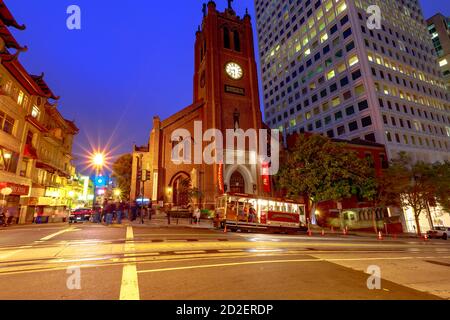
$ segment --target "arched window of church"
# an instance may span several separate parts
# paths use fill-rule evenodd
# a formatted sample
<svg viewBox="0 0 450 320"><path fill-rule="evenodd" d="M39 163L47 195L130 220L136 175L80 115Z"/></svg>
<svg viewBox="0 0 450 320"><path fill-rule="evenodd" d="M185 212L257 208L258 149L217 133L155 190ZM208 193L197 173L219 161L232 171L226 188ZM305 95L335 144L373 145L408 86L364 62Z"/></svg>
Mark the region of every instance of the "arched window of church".
<svg viewBox="0 0 450 320"><path fill-rule="evenodd" d="M238 31L234 31L234 47L235 51L241 52L239 51L241 51L241 47L240 36Z"/></svg>
<svg viewBox="0 0 450 320"><path fill-rule="evenodd" d="M225 27L224 26L223 32L224 30L224 47L227 49L231 49L230 36L229 29Z"/></svg>

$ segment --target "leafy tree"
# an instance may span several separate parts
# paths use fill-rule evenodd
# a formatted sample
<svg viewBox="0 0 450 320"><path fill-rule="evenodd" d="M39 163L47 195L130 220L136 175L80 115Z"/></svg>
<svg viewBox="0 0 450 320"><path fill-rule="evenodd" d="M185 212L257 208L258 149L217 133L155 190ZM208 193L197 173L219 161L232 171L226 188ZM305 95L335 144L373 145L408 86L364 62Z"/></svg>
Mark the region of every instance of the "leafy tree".
<svg viewBox="0 0 450 320"><path fill-rule="evenodd" d="M396 159L392 160L389 168L386 172L387 178L391 182L388 188L390 193L398 194L400 199L399 205L405 210L411 208L414 214L418 235L421 235L420 221L420 217L423 211L427 209L428 204L432 199L436 199L436 195L435 176L436 172L432 165L422 162L413 163L410 156L402 151Z"/></svg>
<svg viewBox="0 0 450 320"><path fill-rule="evenodd" d="M131 187L132 169L132 154L125 154L118 158L112 166L113 172L112 176L116 179L118 188L122 191L122 197L127 200L129 199Z"/></svg>
<svg viewBox="0 0 450 320"><path fill-rule="evenodd" d="M371 201L376 196L377 185L374 172L367 160L358 158L357 154L345 147L345 144L333 142L328 138L318 135L314 135L307 137L301 134L293 150L289 151L284 162L281 166L277 181L280 187L286 190L289 197L297 197L308 195L312 204L310 217L315 215L316 207L319 202L331 200L340 201L356 196Z"/></svg>
<svg viewBox="0 0 450 320"><path fill-rule="evenodd" d="M180 181L178 192L179 192L182 199L186 199L187 202L186 205L193 203L193 199L196 199L198 204L199 203L202 196L202 192L197 188L192 187L192 180L189 178L185 178Z"/></svg>
<svg viewBox="0 0 450 320"><path fill-rule="evenodd" d="M446 212L450 213L450 162L443 163L437 163L433 165L433 184L435 188L435 198L432 204L437 203L443 207Z"/></svg>

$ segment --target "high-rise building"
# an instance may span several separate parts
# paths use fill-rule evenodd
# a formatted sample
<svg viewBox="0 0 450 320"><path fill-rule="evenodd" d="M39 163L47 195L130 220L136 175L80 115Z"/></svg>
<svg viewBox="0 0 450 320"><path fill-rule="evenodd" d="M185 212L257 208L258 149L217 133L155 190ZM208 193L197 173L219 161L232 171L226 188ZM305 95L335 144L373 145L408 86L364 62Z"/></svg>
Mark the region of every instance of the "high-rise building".
<svg viewBox="0 0 450 320"><path fill-rule="evenodd" d="M450 160L450 107L449 96L437 62L436 56L418 0L255 0L260 53L266 123L273 128L280 128L284 133L301 132L318 132L334 138L362 139L386 145L389 158L393 158L401 151L409 152L414 159L430 162Z"/></svg>
<svg viewBox="0 0 450 320"><path fill-rule="evenodd" d="M446 17L439 13L427 20L428 26L428 30L431 35L432 41L436 51L436 53L439 58L438 62L444 77L447 83L447 89L450 90L450 18Z"/></svg>

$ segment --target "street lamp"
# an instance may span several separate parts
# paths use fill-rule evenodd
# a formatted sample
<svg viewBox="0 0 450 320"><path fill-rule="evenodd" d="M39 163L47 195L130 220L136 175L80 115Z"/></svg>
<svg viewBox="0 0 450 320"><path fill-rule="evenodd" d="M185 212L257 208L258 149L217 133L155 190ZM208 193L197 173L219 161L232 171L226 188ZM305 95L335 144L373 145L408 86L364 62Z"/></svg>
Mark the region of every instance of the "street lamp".
<svg viewBox="0 0 450 320"><path fill-rule="evenodd" d="M101 153L95 153L92 160L94 166L97 168L101 168L104 165L105 161L105 155Z"/></svg>
<svg viewBox="0 0 450 320"><path fill-rule="evenodd" d="M0 192L1 193L3 197L2 202L2 211L3 211L5 206L6 206L5 200L7 196L11 195L13 191L11 188L7 187L3 188Z"/></svg>
<svg viewBox="0 0 450 320"><path fill-rule="evenodd" d="M100 173L100 171L104 165L105 163L105 155L102 153L95 153L92 158L92 164L96 169L95 180L96 180ZM95 211L97 196L97 181L94 181L94 191L93 208Z"/></svg>
<svg viewBox="0 0 450 320"><path fill-rule="evenodd" d="M115 189L114 191L114 195L119 201L122 193L120 189Z"/></svg>

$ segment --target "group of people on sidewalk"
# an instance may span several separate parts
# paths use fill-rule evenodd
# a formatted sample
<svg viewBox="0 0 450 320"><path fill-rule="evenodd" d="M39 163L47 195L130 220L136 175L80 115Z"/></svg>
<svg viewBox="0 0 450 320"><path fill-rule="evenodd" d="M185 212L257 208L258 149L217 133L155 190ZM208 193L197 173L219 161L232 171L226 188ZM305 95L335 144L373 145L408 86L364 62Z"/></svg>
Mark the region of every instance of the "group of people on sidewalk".
<svg viewBox="0 0 450 320"><path fill-rule="evenodd" d="M103 223L108 226L114 223L118 224L122 224L123 219L127 219L131 222L139 220L143 224L146 218L150 219L153 212L151 204L148 206L141 206L134 202L131 205L122 201L116 202L105 200L102 206L96 204L93 216L93 222L98 224Z"/></svg>

